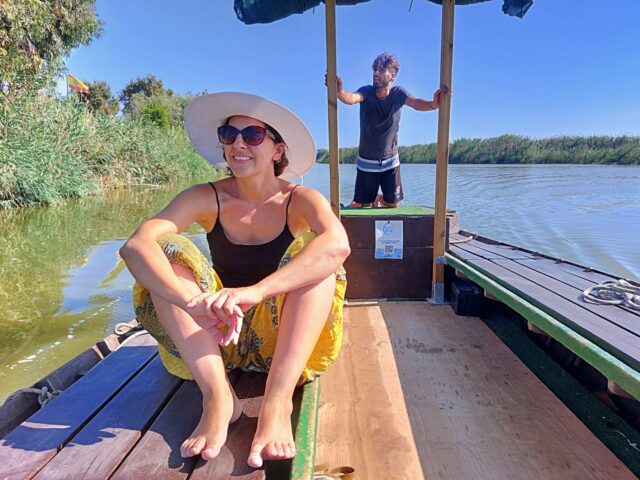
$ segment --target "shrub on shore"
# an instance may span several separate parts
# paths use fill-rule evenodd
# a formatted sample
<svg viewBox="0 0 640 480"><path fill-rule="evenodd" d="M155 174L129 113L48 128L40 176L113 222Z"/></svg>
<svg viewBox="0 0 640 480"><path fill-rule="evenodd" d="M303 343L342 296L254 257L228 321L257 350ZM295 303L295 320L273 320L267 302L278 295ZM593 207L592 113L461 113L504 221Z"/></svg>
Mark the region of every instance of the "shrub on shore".
<svg viewBox="0 0 640 480"><path fill-rule="evenodd" d="M196 153L182 129L162 128L125 116L119 119L88 111L85 105L78 105L73 98L60 100L43 93L0 97L0 207L6 207L37 204L54 204L65 198L82 196L113 188L143 184L160 184L183 177L211 175L216 170Z"/></svg>

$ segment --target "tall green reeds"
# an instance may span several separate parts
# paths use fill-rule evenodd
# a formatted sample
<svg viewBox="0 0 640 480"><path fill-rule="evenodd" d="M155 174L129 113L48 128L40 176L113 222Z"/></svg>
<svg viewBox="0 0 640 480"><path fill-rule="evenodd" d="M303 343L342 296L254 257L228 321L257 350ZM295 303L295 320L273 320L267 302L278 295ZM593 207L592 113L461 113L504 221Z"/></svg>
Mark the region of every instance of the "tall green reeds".
<svg viewBox="0 0 640 480"><path fill-rule="evenodd" d="M60 100L42 93L6 96L0 94L0 189L0 207L40 204L55 204L64 198L81 196L128 185L165 183L178 178L212 174L216 171L196 153L182 130L161 128L125 117L117 119L91 113L72 99Z"/></svg>

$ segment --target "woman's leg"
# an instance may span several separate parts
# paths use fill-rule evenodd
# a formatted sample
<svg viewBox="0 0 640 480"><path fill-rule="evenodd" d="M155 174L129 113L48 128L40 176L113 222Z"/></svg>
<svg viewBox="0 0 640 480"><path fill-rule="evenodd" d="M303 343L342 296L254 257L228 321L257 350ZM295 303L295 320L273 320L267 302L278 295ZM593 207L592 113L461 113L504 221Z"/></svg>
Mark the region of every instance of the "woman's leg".
<svg viewBox="0 0 640 480"><path fill-rule="evenodd" d="M241 411L241 406L227 379L219 347L214 338L194 321L185 311L163 299L152 294L153 303L162 327L171 338L203 394L203 412L200 422L190 437L182 444L181 453L184 458L200 454L206 461L215 458L219 453L226 440L228 425L239 418ZM172 264L175 273L195 296L202 292L195 281L192 271L181 265Z"/></svg>
<svg viewBox="0 0 640 480"><path fill-rule="evenodd" d="M291 425L292 398L295 387L326 323L333 300L336 283L336 275L332 274L321 282L287 293L282 310L275 350L266 385L264 398L248 462L252 467L260 467L265 459L274 459L291 458L296 454Z"/></svg>

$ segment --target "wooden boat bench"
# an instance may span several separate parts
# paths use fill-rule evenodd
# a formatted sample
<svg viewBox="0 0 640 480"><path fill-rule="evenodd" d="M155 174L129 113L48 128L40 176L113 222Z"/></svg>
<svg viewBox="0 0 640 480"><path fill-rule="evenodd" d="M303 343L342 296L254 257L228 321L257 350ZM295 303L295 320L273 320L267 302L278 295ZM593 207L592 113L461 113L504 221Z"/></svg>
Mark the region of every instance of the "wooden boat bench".
<svg viewBox="0 0 640 480"><path fill-rule="evenodd" d="M607 379L610 392L640 400L640 311L617 305L598 305L585 302L582 298L582 291L603 282L617 279L606 274L530 251L478 237L471 240L471 234L462 232L450 236L450 249L446 255L447 264L484 289L490 296L503 302L527 319L532 330L547 334L597 370Z"/></svg>
<svg viewBox="0 0 640 480"><path fill-rule="evenodd" d="M184 459L180 456L180 445L196 426L202 412L201 393L194 382L184 381L167 373L160 361L154 341L148 334L134 339L109 355L49 404L31 416L0 441L0 479L19 479L84 478L93 480L104 479L228 479L259 480L267 478L280 479L310 479L313 471L319 381L297 389L294 398L294 414L292 419L298 454L292 461L268 462L264 470L252 470L246 463L265 386L266 375L234 372L230 378L243 405L243 416L229 428L227 443L216 461L204 462L200 457Z"/></svg>

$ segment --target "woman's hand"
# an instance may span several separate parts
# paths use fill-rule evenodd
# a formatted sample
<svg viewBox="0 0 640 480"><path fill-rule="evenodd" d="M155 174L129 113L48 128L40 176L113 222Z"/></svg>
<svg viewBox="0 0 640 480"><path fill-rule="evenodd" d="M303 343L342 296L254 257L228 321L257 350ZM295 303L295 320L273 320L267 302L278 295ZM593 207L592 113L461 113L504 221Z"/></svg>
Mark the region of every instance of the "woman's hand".
<svg viewBox="0 0 640 480"><path fill-rule="evenodd" d="M212 294L204 293L193 298L186 306L186 310L200 326L211 333L221 346L226 346L231 343L237 344L243 321L243 313L264 299L261 289L255 286L236 288L224 288ZM225 326L229 326L226 335L222 335L221 329Z"/></svg>

